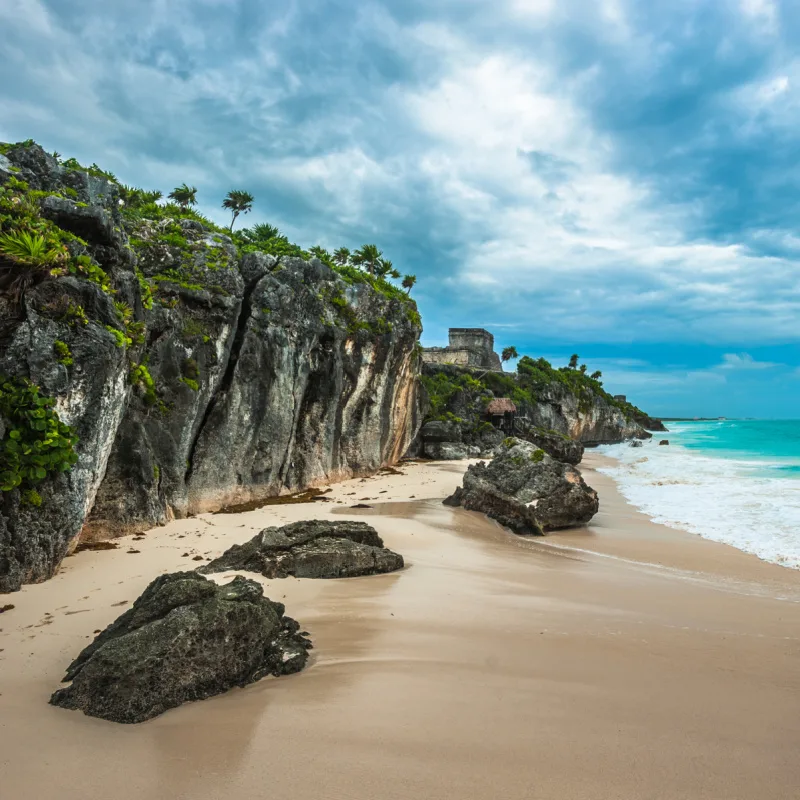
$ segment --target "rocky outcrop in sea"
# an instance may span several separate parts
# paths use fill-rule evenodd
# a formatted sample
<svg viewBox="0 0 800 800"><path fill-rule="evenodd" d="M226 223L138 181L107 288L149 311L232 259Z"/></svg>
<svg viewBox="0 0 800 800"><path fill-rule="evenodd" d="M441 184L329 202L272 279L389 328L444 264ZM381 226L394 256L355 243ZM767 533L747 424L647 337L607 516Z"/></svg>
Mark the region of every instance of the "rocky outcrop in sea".
<svg viewBox="0 0 800 800"><path fill-rule="evenodd" d="M581 475L573 466L557 461L532 444L516 439L506 440L490 463L481 462L469 467L455 493L444 501L445 505L460 506L468 510L480 511L518 534L541 535L546 531L570 527L587 523L598 512L599 504L597 493L586 484Z"/></svg>
<svg viewBox="0 0 800 800"><path fill-rule="evenodd" d="M68 667L64 680L71 685L56 691L50 699L51 704L120 723L135 723L145 721L185 702L204 699L270 675L279 676L297 672L305 666L311 644L295 620L285 616L285 607L264 597L261 584L238 576L222 587L192 571L161 575L148 586L132 607L95 638Z"/></svg>

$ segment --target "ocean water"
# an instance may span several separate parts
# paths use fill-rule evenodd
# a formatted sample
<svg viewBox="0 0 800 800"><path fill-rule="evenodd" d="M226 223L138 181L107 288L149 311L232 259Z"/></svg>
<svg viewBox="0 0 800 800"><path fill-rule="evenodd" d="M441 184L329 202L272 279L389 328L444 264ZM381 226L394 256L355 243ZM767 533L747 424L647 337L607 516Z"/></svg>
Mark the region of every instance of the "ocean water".
<svg viewBox="0 0 800 800"><path fill-rule="evenodd" d="M772 562L791 568L800 568L800 420L722 420L666 423L669 433L657 433L639 449L626 444L602 446L599 451L618 460L616 465L600 470L616 479L624 496L633 504L659 522L728 544ZM670 446L658 446L660 439L669 439Z"/></svg>

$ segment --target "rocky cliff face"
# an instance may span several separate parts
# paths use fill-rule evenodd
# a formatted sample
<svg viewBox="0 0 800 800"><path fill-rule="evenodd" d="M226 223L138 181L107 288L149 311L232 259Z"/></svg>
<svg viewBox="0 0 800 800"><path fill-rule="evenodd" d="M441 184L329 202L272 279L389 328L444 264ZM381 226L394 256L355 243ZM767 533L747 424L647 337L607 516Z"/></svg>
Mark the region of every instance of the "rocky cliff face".
<svg viewBox="0 0 800 800"><path fill-rule="evenodd" d="M538 369L533 377L527 374L483 373L453 366L426 363L423 368L423 381L427 395L427 420L413 446L413 453L430 457L461 458L490 455L507 434L492 426L485 414L486 405L493 397L511 397L517 408L515 433L543 448L554 458L570 463L579 463L583 450L582 445L619 442L629 439L650 438L650 434L637 422L637 409L618 406L601 391L596 390L590 380L571 373L562 379L563 374L549 367L545 370Z"/></svg>
<svg viewBox="0 0 800 800"><path fill-rule="evenodd" d="M241 251L220 229L131 193L98 169L59 163L34 144L0 149L0 236L30 231L51 246L46 268L0 247L0 405L0 468L5 490L0 493L0 592L49 578L78 539L103 538L150 527L169 519L373 471L400 459L420 425L417 391L419 319L412 301L382 282L339 274L321 262ZM60 421L75 428L77 463L62 473L45 450L57 447L49 440L24 456L24 466L7 448L11 436L37 436L31 410L19 405L28 380L53 399ZM12 281L24 273L24 286Z"/></svg>
<svg viewBox="0 0 800 800"><path fill-rule="evenodd" d="M588 400L583 399L562 385L554 383L545 387L539 392L536 404L521 403L521 416L534 426L566 435L575 440L587 444L614 443L633 438L650 438L649 434L631 417L627 417L620 408L612 405L599 395Z"/></svg>

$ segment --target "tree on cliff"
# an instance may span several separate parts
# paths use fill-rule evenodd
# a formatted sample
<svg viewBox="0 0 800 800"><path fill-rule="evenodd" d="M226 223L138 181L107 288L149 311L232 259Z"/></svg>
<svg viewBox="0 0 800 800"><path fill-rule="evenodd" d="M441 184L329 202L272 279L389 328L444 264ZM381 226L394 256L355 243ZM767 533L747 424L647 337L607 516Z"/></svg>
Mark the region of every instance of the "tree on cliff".
<svg viewBox="0 0 800 800"><path fill-rule="evenodd" d="M223 200L222 207L232 211L232 219L229 230L233 232L233 226L238 216L243 213L248 213L252 208L254 197L248 192L240 190L231 190Z"/></svg>
<svg viewBox="0 0 800 800"><path fill-rule="evenodd" d="M410 274L404 276L402 282L402 287L406 289L408 295L410 291L414 286L417 280L416 276Z"/></svg>
<svg viewBox="0 0 800 800"><path fill-rule="evenodd" d="M167 196L184 209L197 204L196 197L197 191L198 191L196 187L190 187L185 183L178 187L177 187Z"/></svg>
<svg viewBox="0 0 800 800"><path fill-rule="evenodd" d="M374 273L376 276L384 279L390 277L395 279L400 277L400 273L393 267L393 263L389 259L380 258L376 265Z"/></svg>
<svg viewBox="0 0 800 800"><path fill-rule="evenodd" d="M503 349L501 355L501 361L506 362L510 360L515 359L519 357L517 350L514 346L510 346Z"/></svg>
<svg viewBox="0 0 800 800"><path fill-rule="evenodd" d="M602 372L599 370L597 370L590 375L591 379L595 380L599 380L602 376Z"/></svg>
<svg viewBox="0 0 800 800"><path fill-rule="evenodd" d="M329 251L318 245L309 248L309 253L310 253L321 261L326 264L332 263L332 257Z"/></svg>
<svg viewBox="0 0 800 800"><path fill-rule="evenodd" d="M365 268L369 274L375 275L382 259L382 251L374 244L365 244L353 253L352 258L352 262L357 265Z"/></svg>
<svg viewBox="0 0 800 800"><path fill-rule="evenodd" d="M346 247L340 247L334 251L332 258L335 264L341 266L345 266L350 262L351 256L350 250Z"/></svg>
<svg viewBox="0 0 800 800"><path fill-rule="evenodd" d="M579 355L574 353L570 358L568 366L571 369L577 369L578 365Z"/></svg>

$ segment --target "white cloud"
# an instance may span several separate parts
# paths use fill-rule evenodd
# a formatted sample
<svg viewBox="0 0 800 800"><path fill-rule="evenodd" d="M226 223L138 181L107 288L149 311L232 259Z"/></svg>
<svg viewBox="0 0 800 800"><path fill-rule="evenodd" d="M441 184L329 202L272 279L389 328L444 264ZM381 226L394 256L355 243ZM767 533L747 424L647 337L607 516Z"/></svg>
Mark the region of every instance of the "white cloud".
<svg viewBox="0 0 800 800"><path fill-rule="evenodd" d="M720 369L741 370L757 370L770 369L784 365L778 363L765 361L756 361L750 354L746 353L734 354L736 353L728 353L723 355L723 362L719 367Z"/></svg>

